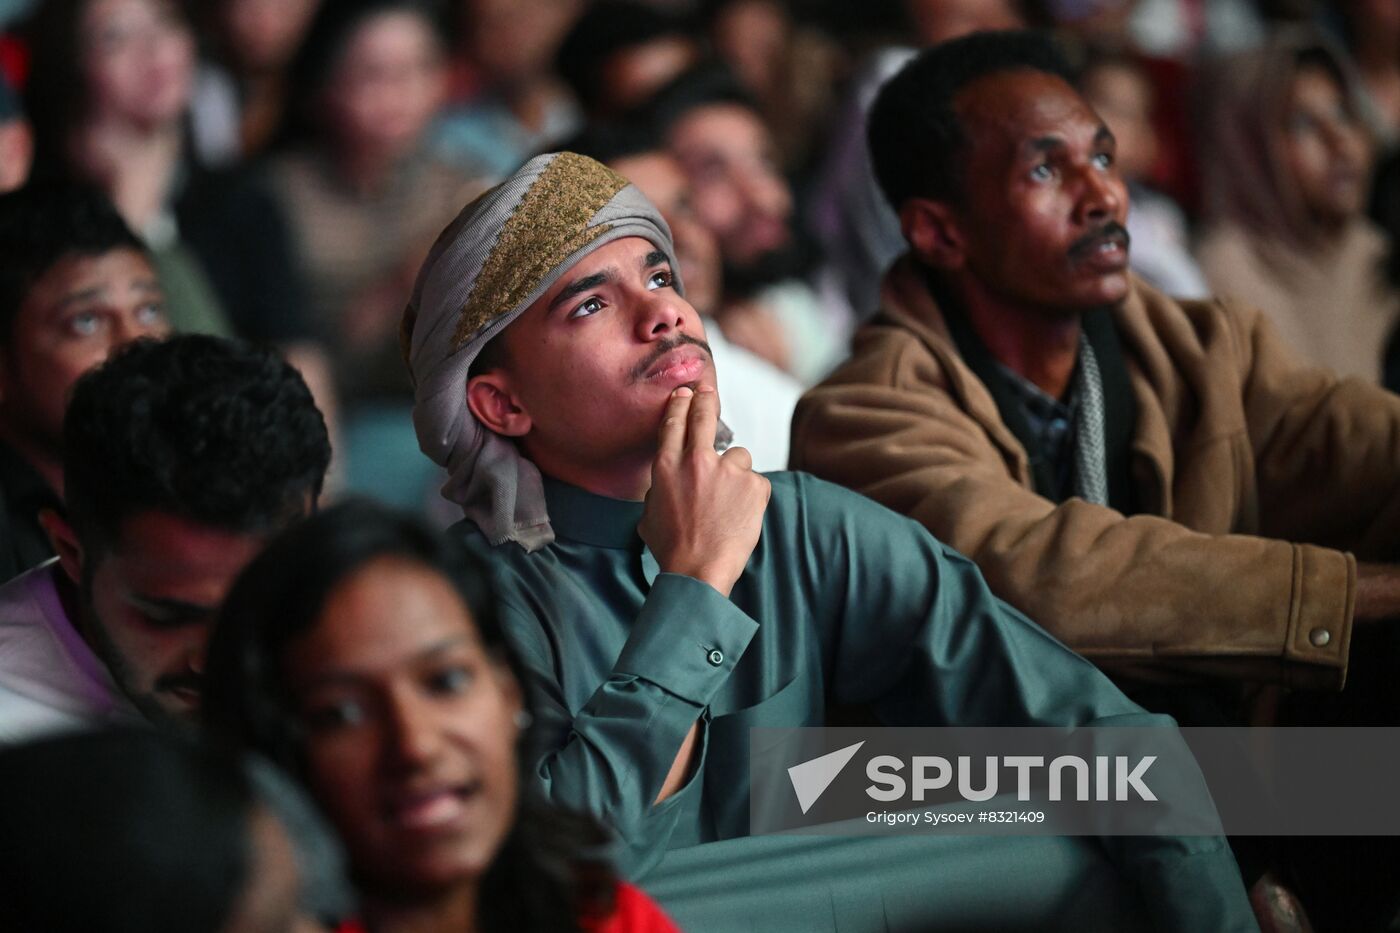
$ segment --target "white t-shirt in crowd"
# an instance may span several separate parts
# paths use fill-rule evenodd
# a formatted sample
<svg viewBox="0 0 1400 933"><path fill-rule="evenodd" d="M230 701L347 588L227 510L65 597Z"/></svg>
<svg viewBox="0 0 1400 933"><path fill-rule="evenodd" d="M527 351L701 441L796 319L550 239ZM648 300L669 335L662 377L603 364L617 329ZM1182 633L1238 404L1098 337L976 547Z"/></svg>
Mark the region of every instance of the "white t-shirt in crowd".
<svg viewBox="0 0 1400 933"><path fill-rule="evenodd" d="M751 454L755 472L769 472L787 469L792 414L802 393L801 385L788 374L747 350L726 340L715 322L706 320L706 333L715 367L717 387L721 403L721 417L734 434L733 445L745 447Z"/></svg>

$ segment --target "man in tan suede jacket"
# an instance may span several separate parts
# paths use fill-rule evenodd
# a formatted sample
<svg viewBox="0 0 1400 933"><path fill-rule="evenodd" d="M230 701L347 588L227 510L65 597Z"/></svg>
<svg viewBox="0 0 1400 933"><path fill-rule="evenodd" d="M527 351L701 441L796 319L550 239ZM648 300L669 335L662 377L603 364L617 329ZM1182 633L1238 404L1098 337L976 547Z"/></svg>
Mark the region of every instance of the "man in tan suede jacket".
<svg viewBox="0 0 1400 933"><path fill-rule="evenodd" d="M1354 627L1400 613L1400 546L1400 397L1300 364L1256 310L1222 301L1178 303L1128 273L1127 192L1113 164L1113 135L1067 81L1065 68L1045 39L1022 33L976 35L925 51L883 89L871 117L870 140L879 181L898 212L910 251L887 273L880 312L856 335L853 358L803 399L794 421L791 465L854 488L913 518L977 562L994 590L1076 650L1115 671L1156 678L1185 675L1339 688L1345 680Z"/></svg>

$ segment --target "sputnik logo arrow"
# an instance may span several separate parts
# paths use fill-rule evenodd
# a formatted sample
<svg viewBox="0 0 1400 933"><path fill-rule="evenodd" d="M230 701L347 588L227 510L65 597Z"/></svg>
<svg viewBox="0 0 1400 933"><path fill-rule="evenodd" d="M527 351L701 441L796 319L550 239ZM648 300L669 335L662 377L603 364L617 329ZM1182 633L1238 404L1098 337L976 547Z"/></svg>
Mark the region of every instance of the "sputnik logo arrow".
<svg viewBox="0 0 1400 933"><path fill-rule="evenodd" d="M863 741L789 768L788 773L803 814L810 809L865 743Z"/></svg>

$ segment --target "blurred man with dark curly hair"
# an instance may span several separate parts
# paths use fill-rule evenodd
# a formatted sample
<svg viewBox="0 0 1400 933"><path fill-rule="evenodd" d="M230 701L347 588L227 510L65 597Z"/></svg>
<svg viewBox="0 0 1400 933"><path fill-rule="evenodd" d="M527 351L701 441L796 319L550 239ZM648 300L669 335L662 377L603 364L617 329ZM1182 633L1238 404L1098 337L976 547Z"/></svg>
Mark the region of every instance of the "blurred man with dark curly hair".
<svg viewBox="0 0 1400 933"><path fill-rule="evenodd" d="M182 336L163 342L137 341L78 381L63 424L66 519L49 510L41 518L59 557L0 587L0 745L84 725L135 719L187 719L199 708L204 652L213 616L233 579L269 535L310 511L319 495L331 452L323 419L299 374L272 352L212 337Z"/></svg>

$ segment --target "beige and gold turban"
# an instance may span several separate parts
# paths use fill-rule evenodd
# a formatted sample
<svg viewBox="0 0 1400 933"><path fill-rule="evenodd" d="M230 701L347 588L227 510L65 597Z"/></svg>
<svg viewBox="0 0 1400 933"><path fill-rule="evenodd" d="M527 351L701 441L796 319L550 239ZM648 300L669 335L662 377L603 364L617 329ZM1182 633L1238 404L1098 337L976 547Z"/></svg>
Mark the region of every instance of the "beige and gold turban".
<svg viewBox="0 0 1400 933"><path fill-rule="evenodd" d="M414 422L421 449L451 474L441 492L481 528L493 545L514 540L531 552L553 541L539 471L521 454L514 443L479 424L467 408L465 388L469 367L486 342L494 338L586 254L621 237L642 236L670 257L677 290L682 288L669 228L653 205L621 176L591 159L568 152L537 156L504 182L468 205L438 238L419 274L400 334L415 388Z"/></svg>

